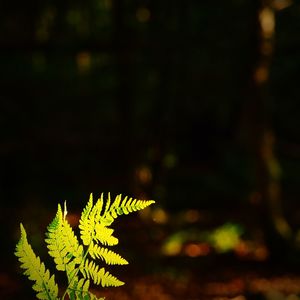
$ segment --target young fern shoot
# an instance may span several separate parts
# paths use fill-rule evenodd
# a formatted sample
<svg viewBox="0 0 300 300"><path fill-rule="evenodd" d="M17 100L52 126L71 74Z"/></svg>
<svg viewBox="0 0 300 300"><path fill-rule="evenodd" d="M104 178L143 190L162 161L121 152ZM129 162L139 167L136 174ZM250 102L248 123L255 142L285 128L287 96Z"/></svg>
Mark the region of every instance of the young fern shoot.
<svg viewBox="0 0 300 300"><path fill-rule="evenodd" d="M36 293L37 298L43 300L97 300L105 298L98 298L89 291L90 283L104 287L112 286L115 287L125 284L121 280L106 271L104 267L99 265L96 260L101 259L106 265L123 265L128 264L127 260L118 254L108 248L108 246L114 246L118 244L118 240L113 234L114 230L109 227L118 216L136 211L141 210L156 202L152 200L138 200L126 197L123 200L120 194L112 202L109 194L105 202L102 195L94 204L92 193L88 202L81 214L79 224L81 244L67 220L67 210L65 202L63 211L59 204L56 215L53 220L49 225L47 229L45 242L47 243L48 253L54 259L56 270L65 272L67 279L67 287L63 290L59 289L55 279L55 275L51 275L49 271L34 252L28 242L25 228L20 223L21 237L16 246L15 254L21 263L21 268L25 270L24 273L30 280L34 281L32 288Z"/></svg>

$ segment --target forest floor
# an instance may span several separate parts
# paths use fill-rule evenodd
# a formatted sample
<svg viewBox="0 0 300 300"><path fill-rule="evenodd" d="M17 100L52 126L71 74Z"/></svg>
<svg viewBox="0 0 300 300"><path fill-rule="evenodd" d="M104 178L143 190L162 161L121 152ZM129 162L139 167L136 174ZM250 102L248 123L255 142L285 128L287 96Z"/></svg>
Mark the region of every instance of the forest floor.
<svg viewBox="0 0 300 300"><path fill-rule="evenodd" d="M296 264L286 262L283 257L282 262L272 263L263 256L258 259L248 256L243 258L233 251L226 253L217 253L212 251L198 252L196 245L209 249L202 243L186 245L189 251L182 251L172 255L166 255L162 253L162 246L174 230L173 226L157 224L149 226L149 223L131 218L118 224L114 234L120 238L119 248L117 252L129 260L130 265L108 267L110 272L126 283L125 285L117 288L107 288L103 289L93 288L93 292L99 296L103 296L108 300L220 300L249 300L253 299L278 300L300 300L300 270ZM35 298L29 280L21 274L17 263L11 267L4 262L5 268L0 271L0 299L12 300L17 299L27 300ZM192 224L193 229L200 224ZM264 253L260 247L259 251ZM180 228L184 227L181 223Z"/></svg>
<svg viewBox="0 0 300 300"><path fill-rule="evenodd" d="M300 300L300 275L293 271L276 271L272 272L262 266L234 266L216 265L205 272L191 268L189 271L179 268L171 273L170 271L148 274L143 274L136 270L132 270L123 273L119 277L127 283L124 286L116 288L109 288L101 289L95 288L92 290L96 295L101 296L109 300L195 300L248 300L255 299L278 300ZM2 273L0 275L0 299L34 299L34 297L27 278L15 277Z"/></svg>

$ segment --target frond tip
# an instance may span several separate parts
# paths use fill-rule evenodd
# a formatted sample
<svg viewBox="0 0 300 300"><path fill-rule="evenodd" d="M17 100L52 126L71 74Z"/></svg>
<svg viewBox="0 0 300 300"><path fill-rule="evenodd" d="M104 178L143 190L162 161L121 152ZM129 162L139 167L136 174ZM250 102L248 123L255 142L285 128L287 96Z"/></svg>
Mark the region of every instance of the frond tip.
<svg viewBox="0 0 300 300"><path fill-rule="evenodd" d="M126 215L130 213L145 209L147 207L156 202L153 200L141 200L125 197L122 201L122 194L118 195L112 203L110 194L108 194L107 200L104 202L103 193L94 205L93 202L93 196L91 193L88 203L84 209L82 213L80 223L81 225L85 223L86 225L89 223L94 222L103 224L104 226L108 226L112 224L115 219L119 216L124 214ZM86 243L89 243L89 240L86 240Z"/></svg>

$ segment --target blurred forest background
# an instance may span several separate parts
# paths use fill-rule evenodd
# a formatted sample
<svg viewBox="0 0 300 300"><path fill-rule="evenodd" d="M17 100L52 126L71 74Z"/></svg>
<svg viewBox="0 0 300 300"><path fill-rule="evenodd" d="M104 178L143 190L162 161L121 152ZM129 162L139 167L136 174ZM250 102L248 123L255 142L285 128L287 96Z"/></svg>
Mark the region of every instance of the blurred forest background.
<svg viewBox="0 0 300 300"><path fill-rule="evenodd" d="M68 201L68 209L76 215L86 203L91 192L97 197L102 193L123 194L142 199L156 199L157 205L147 215L122 221L123 243L131 249L132 264L146 264L142 255L148 255L156 263L138 271L132 281L143 278L141 274L160 274L164 279L173 280L181 274L179 287L170 285L177 294L168 296L167 284L153 283L151 278L141 285L136 295L131 294L130 299L217 299L251 299L246 294L256 295L262 291L242 289L228 294L217 285L209 288L203 283L208 273L222 271L233 280L226 272L229 267L243 265L246 270L256 270L254 278L268 275L264 271L296 274L299 267L300 221L299 191L300 181L300 119L299 113L300 77L300 1L293 0L163 1L151 0L21 1L0 2L0 131L1 263L0 288L5 299L14 299L29 289L13 254L21 220L32 236L37 253L44 252L43 233L55 213L58 202ZM285 299L280 288L275 297L265 292L264 297L270 299ZM230 298L210 298L207 288L213 296L216 291ZM300 283L297 290L285 291L288 296L300 294ZM241 285L241 274L234 274L234 282ZM138 253L134 248L145 249L144 253ZM117 299L127 299L125 292ZM185 273L182 268L193 271Z"/></svg>

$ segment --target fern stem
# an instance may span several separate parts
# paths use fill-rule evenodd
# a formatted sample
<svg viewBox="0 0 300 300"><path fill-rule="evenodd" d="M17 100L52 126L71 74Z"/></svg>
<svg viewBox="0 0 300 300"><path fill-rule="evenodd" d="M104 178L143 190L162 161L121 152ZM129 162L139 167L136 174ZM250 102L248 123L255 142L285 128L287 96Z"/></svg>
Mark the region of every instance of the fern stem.
<svg viewBox="0 0 300 300"><path fill-rule="evenodd" d="M46 292L47 298L50 300L54 300L50 297L52 296L50 295L46 285L44 281L44 279L42 283L44 289Z"/></svg>

